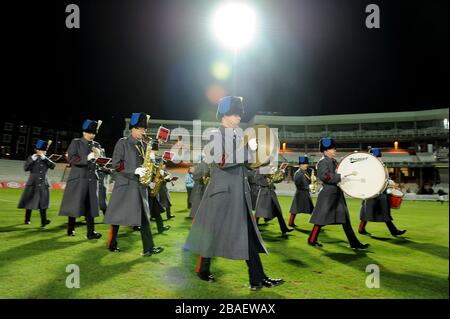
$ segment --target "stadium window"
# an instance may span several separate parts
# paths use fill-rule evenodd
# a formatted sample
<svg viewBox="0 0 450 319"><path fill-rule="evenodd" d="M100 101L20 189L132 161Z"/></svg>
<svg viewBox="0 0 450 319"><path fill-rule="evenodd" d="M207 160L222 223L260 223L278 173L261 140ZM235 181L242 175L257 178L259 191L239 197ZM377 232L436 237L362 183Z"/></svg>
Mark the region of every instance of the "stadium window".
<svg viewBox="0 0 450 319"><path fill-rule="evenodd" d="M409 169L407 168L400 168L400 170L403 176L405 177L409 177L410 175Z"/></svg>
<svg viewBox="0 0 450 319"><path fill-rule="evenodd" d="M11 147L9 146L1 146L1 153L2 155L6 155L9 156L11 151Z"/></svg>
<svg viewBox="0 0 450 319"><path fill-rule="evenodd" d="M3 142L8 143L10 143L12 139L12 136L9 134L3 134Z"/></svg>
<svg viewBox="0 0 450 319"><path fill-rule="evenodd" d="M7 131L12 131L14 126L13 123L5 122L4 123L4 130Z"/></svg>
<svg viewBox="0 0 450 319"><path fill-rule="evenodd" d="M41 128L39 127L33 127L32 131L34 135L35 134L41 134Z"/></svg>
<svg viewBox="0 0 450 319"><path fill-rule="evenodd" d="M25 144L25 136L19 136L18 141L19 144Z"/></svg>
<svg viewBox="0 0 450 319"><path fill-rule="evenodd" d="M20 133L26 133L27 131L27 125L20 125L19 130Z"/></svg>

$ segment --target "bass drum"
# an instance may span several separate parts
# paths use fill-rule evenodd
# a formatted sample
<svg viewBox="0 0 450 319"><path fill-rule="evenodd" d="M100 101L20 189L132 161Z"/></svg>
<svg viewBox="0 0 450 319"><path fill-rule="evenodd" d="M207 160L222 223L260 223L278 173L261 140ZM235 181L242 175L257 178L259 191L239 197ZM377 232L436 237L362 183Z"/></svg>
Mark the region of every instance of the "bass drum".
<svg viewBox="0 0 450 319"><path fill-rule="evenodd" d="M388 172L384 164L379 159L368 153L364 152L354 152L344 157L340 162L337 169L337 173L341 175L341 178L346 177L339 185L344 193L351 197L361 199L367 199L375 197L381 194L387 188L389 177ZM356 175L351 174L356 171Z"/></svg>

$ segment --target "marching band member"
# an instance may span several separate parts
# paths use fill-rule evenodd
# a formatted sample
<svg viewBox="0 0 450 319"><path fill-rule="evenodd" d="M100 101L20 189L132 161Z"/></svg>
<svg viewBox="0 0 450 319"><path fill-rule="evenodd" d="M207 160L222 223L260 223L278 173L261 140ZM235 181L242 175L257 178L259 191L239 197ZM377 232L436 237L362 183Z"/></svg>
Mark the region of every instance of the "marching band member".
<svg viewBox="0 0 450 319"><path fill-rule="evenodd" d="M87 236L88 240L101 238L101 234L95 231L94 217L99 216L98 187L98 176L96 172L97 166L95 162L97 156L96 154L101 147L94 139L98 131L99 126L97 121L86 120L83 124L82 129L83 138L77 138L73 139L67 151L68 155L68 161L72 167L66 184L59 214L61 216L68 216L68 225L67 232L68 236L75 236L75 223L77 217L85 216L87 227Z"/></svg>
<svg viewBox="0 0 450 319"><path fill-rule="evenodd" d="M30 224L32 211L34 209L39 209L41 218L41 227L44 227L51 222L47 218L46 212L49 207L49 184L47 174L48 169L54 169L56 164L46 157L46 152L51 141L48 143L42 140L38 139L35 145L35 154L28 157L24 165L24 170L30 172L30 175L26 184L18 205L18 208L25 209L25 224Z"/></svg>
<svg viewBox="0 0 450 319"><path fill-rule="evenodd" d="M262 217L267 221L276 217L278 221L283 237L286 237L287 233L293 231L293 229L288 228L282 215L282 211L275 190L274 183L280 183L284 178L284 171L275 169L269 174L262 174L257 170L253 170L248 177L252 180L252 183L256 184L258 188L258 193L255 206L255 215L258 225L258 220Z"/></svg>
<svg viewBox="0 0 450 319"><path fill-rule="evenodd" d="M246 260L249 269L250 285L252 290L258 290L264 287L273 287L283 283L283 279L270 279L265 275L259 254L267 252L252 214L251 207L250 189L247 180L247 169L243 159L238 159L238 155L242 150L246 155L247 147L242 148L243 142L242 130L237 130L243 113L242 97L227 96L221 99L218 104L217 118L222 122L221 126L211 134L215 145L214 161L211 166L209 183L195 216L184 248L200 255L197 270L199 278L206 281L214 281L214 276L210 273L211 258L220 256L229 259ZM256 151L257 145L256 139L249 140L249 146L252 151Z"/></svg>
<svg viewBox="0 0 450 319"><path fill-rule="evenodd" d="M161 187L166 174L164 170L159 168L159 164L164 165L159 161L163 161L162 157L158 159L156 157L156 153L159 148L159 142L156 140L151 140L151 158L156 168L159 169L160 180L150 183L150 187L148 189L148 197L150 209L151 220L156 221L158 233L162 233L170 229L170 225L165 225L161 216L162 212L164 212L164 208L161 203L159 197L160 191L158 190L156 191L152 190L156 187ZM159 186L156 186L156 183L159 183Z"/></svg>
<svg viewBox="0 0 450 319"><path fill-rule="evenodd" d="M192 178L193 178L194 183L191 196L191 208L189 217L194 218L204 193L209 180L209 167L207 163L202 160L196 165L194 169Z"/></svg>
<svg viewBox="0 0 450 319"><path fill-rule="evenodd" d="M119 225L128 226L140 226L144 257L159 253L163 251L163 247L155 247L150 227L150 211L148 197L148 186L140 183L139 178L148 173L146 168L141 166L144 162L146 152L148 145L142 141L147 128L147 115L144 113L133 113L130 120L129 127L132 135L119 139L115 146L112 159L112 164L117 173L114 187L110 199L108 210L108 214L105 215L104 224L111 224L110 235L108 242L108 249L113 252L120 251L117 241L117 237L119 229Z"/></svg>
<svg viewBox="0 0 450 319"><path fill-rule="evenodd" d="M317 241L321 227L325 225L342 224L345 233L352 249L366 249L370 244L362 244L356 236L351 226L349 213L344 195L342 191L337 184L346 178L336 173L337 162L334 158L336 155L336 146L334 140L329 137L325 137L320 140L319 145L320 152L324 154L317 164L317 177L321 180L323 187L318 196L317 202L310 219L310 223L315 224L308 239L308 244L321 247L323 245Z"/></svg>
<svg viewBox="0 0 450 319"><path fill-rule="evenodd" d="M299 169L295 172L294 177L294 181L296 188L296 192L291 205L290 211L290 215L289 226L296 227L294 221L297 214L303 213L307 214L311 214L314 208L314 206L311 198L309 185L311 184L311 174L308 173L308 167L309 161L308 156L299 156Z"/></svg>
<svg viewBox="0 0 450 319"><path fill-rule="evenodd" d="M193 174L193 168L191 167L189 167L187 172L185 176L185 185L187 193L187 208L190 209L191 209L192 205L192 193L194 185ZM189 215L187 218L191 218Z"/></svg>
<svg viewBox="0 0 450 319"><path fill-rule="evenodd" d="M407 230L398 230L392 221L393 219L391 214L391 210L389 198L389 194L391 190L390 187L394 187L397 185L391 180L389 180L389 186L383 193L376 197L371 199L363 200L360 213L360 223L358 231L361 234L366 235L370 235L366 230L367 222L385 222L392 236L398 236L404 234ZM381 161L382 153L379 148L371 148L369 151L372 155L376 157Z"/></svg>
<svg viewBox="0 0 450 319"><path fill-rule="evenodd" d="M171 175L166 168L165 162L162 166L162 170L164 171L164 179L162 182L159 194L159 200L163 208L165 209L166 213L167 220L171 220L170 219L175 217L176 216L171 213L171 207L172 205L169 191L167 187L167 183L172 181L172 177Z"/></svg>

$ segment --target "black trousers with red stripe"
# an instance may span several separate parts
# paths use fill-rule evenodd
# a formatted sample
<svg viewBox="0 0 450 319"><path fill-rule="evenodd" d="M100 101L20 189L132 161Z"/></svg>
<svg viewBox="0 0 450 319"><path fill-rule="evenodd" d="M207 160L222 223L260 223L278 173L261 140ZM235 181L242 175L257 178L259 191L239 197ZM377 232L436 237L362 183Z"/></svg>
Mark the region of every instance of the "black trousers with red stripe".
<svg viewBox="0 0 450 319"><path fill-rule="evenodd" d="M260 248L260 244L255 231L253 228L252 223L249 216L248 219L248 234L249 258L246 262L248 267L249 276L249 280L251 285L256 285L260 284L263 279L268 277L264 272L262 263L259 254ZM202 273L209 274L210 272L211 258L207 258L200 256L199 261L197 267L197 272Z"/></svg>
<svg viewBox="0 0 450 319"><path fill-rule="evenodd" d="M140 230L143 247L143 253L150 251L154 247L154 243L150 227L150 224L144 211L142 211L141 225ZM110 235L108 243L108 247L115 248L118 246L117 239L119 229L119 225L111 225L110 231Z"/></svg>
<svg viewBox="0 0 450 319"><path fill-rule="evenodd" d="M294 222L295 220L296 214L292 214L291 212L289 222L289 226L294 226Z"/></svg>
<svg viewBox="0 0 450 319"><path fill-rule="evenodd" d="M343 229L345 233L349 243L351 247L356 247L360 245L361 243L356 236L351 226L350 220L347 218L344 224L342 224ZM314 225L313 229L312 230L308 239L308 242L311 244L316 243L322 226L320 225Z"/></svg>

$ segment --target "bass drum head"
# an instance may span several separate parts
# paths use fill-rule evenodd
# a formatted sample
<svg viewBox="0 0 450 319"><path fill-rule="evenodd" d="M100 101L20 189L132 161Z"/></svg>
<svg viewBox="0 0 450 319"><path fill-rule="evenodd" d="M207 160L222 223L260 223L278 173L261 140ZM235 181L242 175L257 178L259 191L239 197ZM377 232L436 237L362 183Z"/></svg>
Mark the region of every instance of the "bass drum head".
<svg viewBox="0 0 450 319"><path fill-rule="evenodd" d="M344 157L339 164L337 169L337 173L341 174L341 178L353 172L357 172L357 176L348 176L346 180L339 185L343 192L349 196L354 198L365 199L376 197L386 189L388 177L386 169L382 162L372 155L365 152L355 152Z"/></svg>

